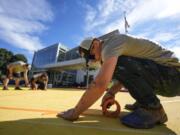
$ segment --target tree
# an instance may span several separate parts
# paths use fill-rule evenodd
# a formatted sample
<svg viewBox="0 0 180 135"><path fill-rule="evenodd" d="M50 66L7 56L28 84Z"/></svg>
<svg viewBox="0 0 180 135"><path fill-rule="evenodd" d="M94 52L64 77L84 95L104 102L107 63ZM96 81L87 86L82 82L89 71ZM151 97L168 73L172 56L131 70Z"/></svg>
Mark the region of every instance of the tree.
<svg viewBox="0 0 180 135"><path fill-rule="evenodd" d="M13 54L12 52L2 48L0 48L0 76L1 76L6 73L6 69L7 63L8 65L11 58L12 58Z"/></svg>
<svg viewBox="0 0 180 135"><path fill-rule="evenodd" d="M27 58L22 54L16 54L15 56L14 54L10 60L10 62L21 61L25 62L26 64L27 62Z"/></svg>
<svg viewBox="0 0 180 135"><path fill-rule="evenodd" d="M12 52L2 48L0 48L0 78L3 77L1 76L6 74L6 68L9 63L17 61L23 61L27 63L27 58L22 54L18 54L14 55Z"/></svg>

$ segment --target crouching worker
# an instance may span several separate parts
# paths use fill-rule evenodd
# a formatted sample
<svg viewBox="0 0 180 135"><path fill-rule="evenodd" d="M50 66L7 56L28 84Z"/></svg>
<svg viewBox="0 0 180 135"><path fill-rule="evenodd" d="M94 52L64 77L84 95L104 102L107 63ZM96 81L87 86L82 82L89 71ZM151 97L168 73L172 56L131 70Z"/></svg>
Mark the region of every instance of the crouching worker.
<svg viewBox="0 0 180 135"><path fill-rule="evenodd" d="M40 73L33 75L33 76L30 81L32 91L33 90L38 90L36 89L45 90L47 89L48 80L48 76L47 73Z"/></svg>
<svg viewBox="0 0 180 135"><path fill-rule="evenodd" d="M58 114L57 116L72 121L77 120L81 114L97 101L103 94L105 92L110 81L113 79L117 80L119 82L116 86L112 86L118 88L116 90L110 89L105 96L110 96L113 98L119 89L123 86L128 89L131 96L135 99L138 104L140 104L139 108L134 110L128 114L120 117L120 121L124 124L130 127L137 128L151 128L158 124L165 123L167 120L167 116L159 99L155 94L159 94L165 96L175 96L180 93L180 64L177 58L173 54L172 52L162 48L158 44L148 40L140 38L136 38L128 35L118 34L110 36L107 40L102 41L95 38L90 38L86 39L81 43L80 48L80 55L86 58L86 60L91 60L95 62L99 61L99 62L103 61L103 63L98 74L93 82L89 86L75 107L64 112ZM107 98L103 98L104 102Z"/></svg>
<svg viewBox="0 0 180 135"><path fill-rule="evenodd" d="M15 81L15 90L22 90L19 85L20 80L23 78L25 82L25 86L28 87L29 83L27 75L30 68L30 65L26 63L25 63L22 61L16 61L18 62L9 63L11 64L7 65L7 71L6 76L3 81L3 90L8 90L8 86L9 80L14 79Z"/></svg>

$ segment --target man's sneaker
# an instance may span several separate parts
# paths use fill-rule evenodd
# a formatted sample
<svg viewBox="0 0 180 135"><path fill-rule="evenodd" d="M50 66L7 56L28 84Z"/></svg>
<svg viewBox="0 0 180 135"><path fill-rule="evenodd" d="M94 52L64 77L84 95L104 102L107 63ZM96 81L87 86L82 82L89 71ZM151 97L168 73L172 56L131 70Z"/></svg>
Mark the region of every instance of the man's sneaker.
<svg viewBox="0 0 180 135"><path fill-rule="evenodd" d="M9 90L8 87L4 86L3 89L4 90Z"/></svg>
<svg viewBox="0 0 180 135"><path fill-rule="evenodd" d="M23 90L19 87L15 87L15 90Z"/></svg>
<svg viewBox="0 0 180 135"><path fill-rule="evenodd" d="M140 108L129 114L121 118L121 122L127 126L134 128L139 128L143 129L152 128L157 124L161 124L165 123L168 119L166 114L162 106L160 108L156 109L150 109Z"/></svg>
<svg viewBox="0 0 180 135"><path fill-rule="evenodd" d="M137 102L133 103L135 104L127 104L125 105L125 109L130 110L132 111L137 109L140 108L141 105Z"/></svg>

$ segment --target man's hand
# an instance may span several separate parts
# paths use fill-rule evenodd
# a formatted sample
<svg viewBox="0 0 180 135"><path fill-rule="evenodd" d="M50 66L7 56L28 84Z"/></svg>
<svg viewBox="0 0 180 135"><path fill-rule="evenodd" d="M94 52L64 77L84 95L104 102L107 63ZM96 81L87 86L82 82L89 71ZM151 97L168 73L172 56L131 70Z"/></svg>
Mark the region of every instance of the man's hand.
<svg viewBox="0 0 180 135"><path fill-rule="evenodd" d="M30 88L30 84L28 83L27 85L25 82L25 87Z"/></svg>
<svg viewBox="0 0 180 135"><path fill-rule="evenodd" d="M114 99L115 97L112 93L108 92L103 96L101 104L102 107L103 105L106 101L110 99ZM110 104L106 107L109 108L110 108L111 104Z"/></svg>
<svg viewBox="0 0 180 135"><path fill-rule="evenodd" d="M73 121L77 120L79 117L79 116L75 114L75 109L73 108L68 110L67 111L58 113L57 116L58 117L60 117L66 120Z"/></svg>
<svg viewBox="0 0 180 135"><path fill-rule="evenodd" d="M8 76L8 79L12 79L13 77L12 73L11 75L10 73Z"/></svg>
<svg viewBox="0 0 180 135"><path fill-rule="evenodd" d="M37 84L33 81L32 80L30 87L32 90L37 90Z"/></svg>

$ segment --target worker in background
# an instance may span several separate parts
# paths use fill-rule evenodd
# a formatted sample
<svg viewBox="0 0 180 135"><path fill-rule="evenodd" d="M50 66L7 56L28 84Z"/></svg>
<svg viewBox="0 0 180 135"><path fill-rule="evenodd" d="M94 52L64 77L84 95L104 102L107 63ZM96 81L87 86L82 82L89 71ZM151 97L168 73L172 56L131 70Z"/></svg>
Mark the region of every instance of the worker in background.
<svg viewBox="0 0 180 135"><path fill-rule="evenodd" d="M30 82L31 86L31 89L34 90L40 89L41 90L46 90L47 88L48 81L48 77L47 73L43 72L44 73L40 73L33 75L33 76Z"/></svg>
<svg viewBox="0 0 180 135"><path fill-rule="evenodd" d="M3 81L3 90L8 90L8 86L9 80L13 79L14 81L15 79L15 90L22 90L19 85L20 80L23 78L25 82L25 86L28 86L29 85L28 76L27 77L28 72L30 69L30 65L22 61L16 61L18 62L14 62L7 65L7 71L6 76Z"/></svg>

